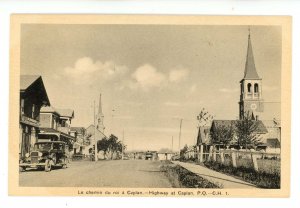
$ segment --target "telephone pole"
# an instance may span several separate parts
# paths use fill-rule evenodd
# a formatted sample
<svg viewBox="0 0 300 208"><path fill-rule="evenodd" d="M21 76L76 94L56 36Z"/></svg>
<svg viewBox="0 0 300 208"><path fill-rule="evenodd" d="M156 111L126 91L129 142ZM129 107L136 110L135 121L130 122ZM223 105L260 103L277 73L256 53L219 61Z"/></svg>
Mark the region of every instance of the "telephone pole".
<svg viewBox="0 0 300 208"><path fill-rule="evenodd" d="M94 141L95 145L94 143L95 147L95 154L94 152L95 158L95 162L99 161L98 160L98 150L97 145L96 130L96 122L95 107L95 99L94 102Z"/></svg>
<svg viewBox="0 0 300 208"><path fill-rule="evenodd" d="M180 152L181 144L181 133L182 123L183 119L181 117L180 121L180 125L179 134L179 150Z"/></svg>
<svg viewBox="0 0 300 208"><path fill-rule="evenodd" d="M172 143L172 147L171 145L172 154L173 152L173 135L172 137L172 141L171 139Z"/></svg>

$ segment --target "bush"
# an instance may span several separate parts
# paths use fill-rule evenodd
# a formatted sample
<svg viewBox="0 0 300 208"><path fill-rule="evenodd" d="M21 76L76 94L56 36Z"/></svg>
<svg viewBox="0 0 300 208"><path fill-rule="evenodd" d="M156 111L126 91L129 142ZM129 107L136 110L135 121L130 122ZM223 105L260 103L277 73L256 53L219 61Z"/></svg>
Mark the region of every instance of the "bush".
<svg viewBox="0 0 300 208"><path fill-rule="evenodd" d="M260 188L279 189L280 189L280 173L274 172L275 173L260 172L256 172L254 169L246 167L241 166L236 168L230 165L231 166L226 166L222 164L211 161L203 163L205 166L216 171L231 175L236 176L242 180L246 181L255 185Z"/></svg>

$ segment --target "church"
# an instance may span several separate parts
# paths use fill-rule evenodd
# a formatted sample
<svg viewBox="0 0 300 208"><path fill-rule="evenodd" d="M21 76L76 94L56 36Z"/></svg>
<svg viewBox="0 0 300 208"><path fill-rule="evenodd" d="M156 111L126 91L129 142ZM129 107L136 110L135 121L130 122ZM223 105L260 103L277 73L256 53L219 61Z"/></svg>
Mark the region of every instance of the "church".
<svg viewBox="0 0 300 208"><path fill-rule="evenodd" d="M280 153L281 131L280 120L274 118L267 120L262 120L265 110L265 102L263 98L262 78L258 74L255 64L255 60L252 47L250 31L249 32L248 39L248 43L245 67L244 71L244 75L240 83L240 96L238 104L239 106L239 120L213 120L210 126L203 126L199 127L197 142L197 146L202 144L207 145L211 145L213 143L210 137L210 132L215 130L219 126L223 126L230 127L235 126L236 123L250 116L251 120L258 125L255 133L260 135L261 140L262 144L257 148L272 153ZM237 139L233 138L232 144Z"/></svg>
<svg viewBox="0 0 300 208"><path fill-rule="evenodd" d="M86 130L85 134L89 141L90 141L90 145L87 146L86 145L84 154L90 154L92 150L95 143L95 139L98 141L106 137L104 133L105 128L104 123L104 115L102 111L102 102L101 93L100 95L99 102L99 106L97 114L95 116L95 124L96 125L92 124L86 128Z"/></svg>

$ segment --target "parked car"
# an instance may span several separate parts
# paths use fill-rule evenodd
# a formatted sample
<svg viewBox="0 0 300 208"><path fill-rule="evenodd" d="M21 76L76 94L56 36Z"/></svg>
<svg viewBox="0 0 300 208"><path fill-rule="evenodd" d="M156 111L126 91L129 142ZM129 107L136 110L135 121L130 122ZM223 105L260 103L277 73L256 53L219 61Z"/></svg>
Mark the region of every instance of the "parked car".
<svg viewBox="0 0 300 208"><path fill-rule="evenodd" d="M33 150L29 153L26 153L25 157L21 158L19 166L21 171L25 171L27 167L34 168L43 169L47 172L51 171L52 167L53 166L57 166L63 168L67 168L67 163L69 162L68 157L68 152L66 143L61 141L48 141L46 142L39 142L35 143Z"/></svg>

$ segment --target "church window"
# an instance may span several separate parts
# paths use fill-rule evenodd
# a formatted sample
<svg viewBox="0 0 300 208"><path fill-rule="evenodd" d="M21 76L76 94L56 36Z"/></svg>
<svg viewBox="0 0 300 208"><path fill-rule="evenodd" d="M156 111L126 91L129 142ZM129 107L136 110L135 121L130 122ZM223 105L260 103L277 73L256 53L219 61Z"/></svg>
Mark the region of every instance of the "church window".
<svg viewBox="0 0 300 208"><path fill-rule="evenodd" d="M251 93L251 83L248 83L247 85L247 89L248 93Z"/></svg>
<svg viewBox="0 0 300 208"><path fill-rule="evenodd" d="M258 93L258 84L256 82L254 85L254 92L257 93Z"/></svg>

